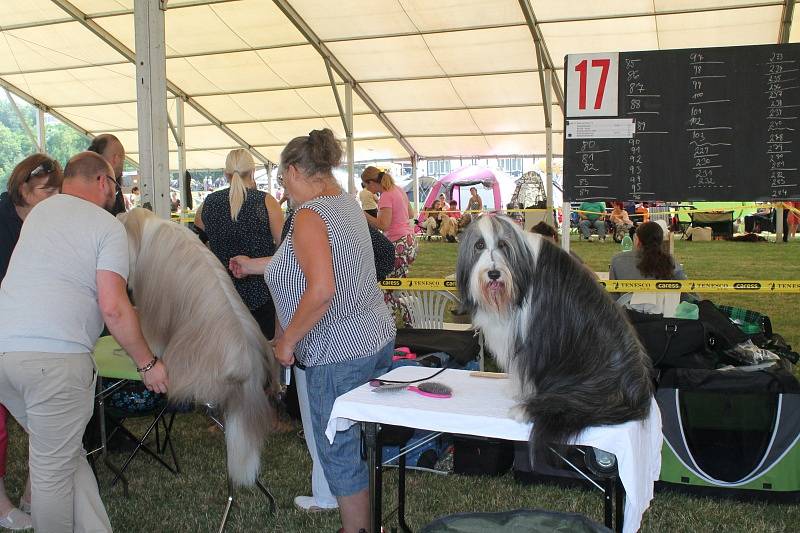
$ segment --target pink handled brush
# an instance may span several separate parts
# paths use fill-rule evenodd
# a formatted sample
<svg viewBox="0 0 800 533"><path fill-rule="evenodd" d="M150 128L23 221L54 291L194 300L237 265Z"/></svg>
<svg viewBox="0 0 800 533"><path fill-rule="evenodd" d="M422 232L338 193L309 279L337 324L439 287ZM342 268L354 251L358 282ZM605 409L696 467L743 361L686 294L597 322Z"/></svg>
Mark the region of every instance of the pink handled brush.
<svg viewBox="0 0 800 533"><path fill-rule="evenodd" d="M443 399L452 397L452 390L449 386L436 382L424 382L416 386L410 386L406 389L424 396L434 398L439 398Z"/></svg>

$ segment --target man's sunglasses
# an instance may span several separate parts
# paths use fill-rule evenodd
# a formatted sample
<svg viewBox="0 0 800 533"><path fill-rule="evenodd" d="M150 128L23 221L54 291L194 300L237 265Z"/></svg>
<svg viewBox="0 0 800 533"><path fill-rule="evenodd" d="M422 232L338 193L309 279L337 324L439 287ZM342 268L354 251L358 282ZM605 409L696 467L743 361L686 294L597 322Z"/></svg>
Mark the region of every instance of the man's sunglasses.
<svg viewBox="0 0 800 533"><path fill-rule="evenodd" d="M117 191L121 190L121 186L119 182L113 177L107 174L105 174L97 178L103 177L107 178L113 182L115 186L115 190Z"/></svg>
<svg viewBox="0 0 800 533"><path fill-rule="evenodd" d="M31 171L28 176L25 180L27 182L30 178L46 176L52 173L56 170L54 162L50 160L46 160Z"/></svg>

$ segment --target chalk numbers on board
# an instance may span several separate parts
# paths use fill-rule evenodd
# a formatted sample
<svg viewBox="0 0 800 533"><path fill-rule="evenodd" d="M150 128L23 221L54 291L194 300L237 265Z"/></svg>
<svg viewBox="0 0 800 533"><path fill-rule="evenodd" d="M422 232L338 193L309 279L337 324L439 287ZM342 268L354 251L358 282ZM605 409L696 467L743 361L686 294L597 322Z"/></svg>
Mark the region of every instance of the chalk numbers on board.
<svg viewBox="0 0 800 533"><path fill-rule="evenodd" d="M791 146L795 123L790 121L799 119L793 110L798 106L786 103L787 91L798 88L796 86L786 87L786 82L796 80L795 74L786 74L799 72L795 61L787 59L783 52L773 51L765 64L765 69L767 104L766 114L767 128L767 136L768 176L772 198L788 198L793 191L789 191L791 187L797 187L798 168L787 167L787 158L792 152Z"/></svg>

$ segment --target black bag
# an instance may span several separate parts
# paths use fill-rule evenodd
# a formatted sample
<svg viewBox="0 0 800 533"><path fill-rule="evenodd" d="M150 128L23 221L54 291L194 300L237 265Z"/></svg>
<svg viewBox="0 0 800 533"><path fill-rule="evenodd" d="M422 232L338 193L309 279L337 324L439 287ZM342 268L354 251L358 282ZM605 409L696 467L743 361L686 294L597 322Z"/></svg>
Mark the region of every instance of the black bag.
<svg viewBox="0 0 800 533"><path fill-rule="evenodd" d="M375 228L368 226L372 241L377 279L379 281L384 281L394 269L395 261L395 248L393 244L385 235Z"/></svg>
<svg viewBox="0 0 800 533"><path fill-rule="evenodd" d="M514 458L514 443L510 441L480 437L470 437L458 435L453 435L453 442L454 449L453 456L453 472L457 474L470 475L502 475L511 468Z"/></svg>
<svg viewBox="0 0 800 533"><path fill-rule="evenodd" d="M633 310L627 310L628 315L641 343L653 361L653 366L658 369L669 368L683 368L712 369L716 367L718 358L714 351L716 340L706 328L702 321L671 318L665 318L661 315L644 314Z"/></svg>

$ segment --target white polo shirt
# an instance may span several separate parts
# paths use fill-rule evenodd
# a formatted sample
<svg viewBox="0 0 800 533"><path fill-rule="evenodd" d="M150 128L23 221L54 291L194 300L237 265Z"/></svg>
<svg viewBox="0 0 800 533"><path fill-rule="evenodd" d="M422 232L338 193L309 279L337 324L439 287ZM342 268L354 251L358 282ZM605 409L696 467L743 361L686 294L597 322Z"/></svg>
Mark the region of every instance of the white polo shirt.
<svg viewBox="0 0 800 533"><path fill-rule="evenodd" d="M114 271L127 280L129 269L127 236L122 224L107 211L88 201L66 194L58 194L39 203L33 208L24 222L20 237L11 259L7 273L0 286L0 352L29 351L63 353L90 353L103 328L103 321L98 303L96 270Z"/></svg>

